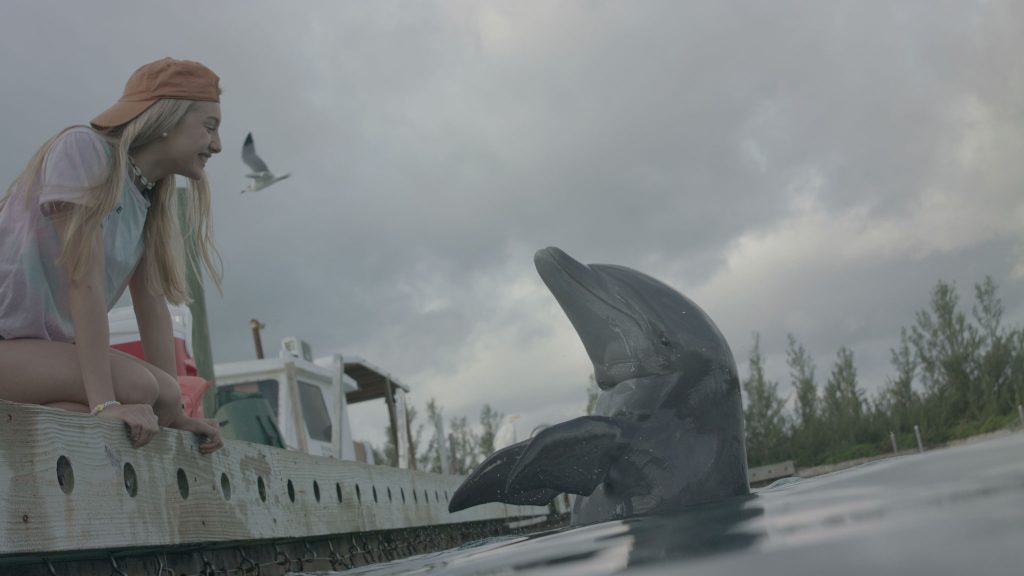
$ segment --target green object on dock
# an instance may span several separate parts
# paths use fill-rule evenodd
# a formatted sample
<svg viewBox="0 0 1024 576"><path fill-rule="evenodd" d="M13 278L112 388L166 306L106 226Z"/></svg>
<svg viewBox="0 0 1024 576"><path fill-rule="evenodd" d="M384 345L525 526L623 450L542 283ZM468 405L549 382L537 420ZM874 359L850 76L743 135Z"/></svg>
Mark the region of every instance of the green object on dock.
<svg viewBox="0 0 1024 576"><path fill-rule="evenodd" d="M270 405L260 393L245 394L224 390L207 396L216 396L217 410L214 417L219 421L222 437L226 439L239 440L283 448L284 444Z"/></svg>

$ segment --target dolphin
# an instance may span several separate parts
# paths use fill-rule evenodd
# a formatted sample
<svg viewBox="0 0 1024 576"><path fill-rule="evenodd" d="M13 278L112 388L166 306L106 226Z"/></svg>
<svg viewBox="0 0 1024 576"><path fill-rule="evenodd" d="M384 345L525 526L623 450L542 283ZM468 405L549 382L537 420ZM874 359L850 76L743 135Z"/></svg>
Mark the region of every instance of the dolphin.
<svg viewBox="0 0 1024 576"><path fill-rule="evenodd" d="M749 494L741 395L735 362L727 342L707 314L689 299L657 279L620 265L583 265L558 248L550 247L536 252L535 267L577 331L591 360L600 391L593 414L547 427L531 438L498 451L487 458L462 483L449 502L451 513L482 503L545 504L561 492L576 494L571 523L576 525L640 515L671 513L692 505Z"/></svg>

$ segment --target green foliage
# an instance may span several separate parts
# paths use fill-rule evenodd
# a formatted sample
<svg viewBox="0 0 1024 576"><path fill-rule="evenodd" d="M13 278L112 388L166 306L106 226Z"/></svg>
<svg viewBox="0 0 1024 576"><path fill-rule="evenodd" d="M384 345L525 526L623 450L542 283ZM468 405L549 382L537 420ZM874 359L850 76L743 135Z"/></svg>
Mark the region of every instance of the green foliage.
<svg viewBox="0 0 1024 576"><path fill-rule="evenodd" d="M592 415L596 406L597 401L600 390L596 383L595 375L593 373L589 375L589 383L587 389L587 403L585 409L585 413L588 415Z"/></svg>
<svg viewBox="0 0 1024 576"><path fill-rule="evenodd" d="M417 461L419 469L437 473L442 472L442 454L438 432L443 429L443 418L442 409L438 407L435 398L430 398L427 403L426 407L427 415L427 424L431 430L431 437L426 448Z"/></svg>
<svg viewBox="0 0 1024 576"><path fill-rule="evenodd" d="M495 451L495 437L498 429L504 417L502 413L493 410L489 404L485 404L481 410L480 419L481 432L479 438L478 452L481 457L485 458Z"/></svg>
<svg viewBox="0 0 1024 576"><path fill-rule="evenodd" d="M977 355L980 345L977 328L968 322L966 315L958 309L959 298L954 285L939 281L932 293L931 310L922 310L917 313L916 324L912 327L910 339L914 347L921 369L921 377L926 393L928 423L930 427L947 427L961 421L978 418L986 402L985 394L980 393L975 371Z"/></svg>
<svg viewBox="0 0 1024 576"><path fill-rule="evenodd" d="M985 434L1014 426L1019 423L1019 416L1015 413L1003 415L995 415L989 416L983 420L970 422L962 422L952 427L949 431L948 439L952 440L966 438L981 434Z"/></svg>
<svg viewBox="0 0 1024 576"><path fill-rule="evenodd" d="M759 336L756 332L750 359L750 373L742 386L748 403L744 410L747 455L750 466L757 466L774 462L783 459L785 447L782 441L786 434L786 421L782 414L786 402L777 394L778 383L767 380L764 373L764 360L759 348Z"/></svg>
<svg viewBox="0 0 1024 576"><path fill-rule="evenodd" d="M787 424L775 383L766 380L757 334L750 359L750 377L742 384L747 401L745 412L749 465L754 466L792 458L802 467L892 453L892 433L901 451L918 449L914 427L918 425L925 447L1019 425L1018 405L1024 401L1024 331L1019 327L1007 328L1002 323L1003 306L991 277L975 286L975 300L969 316L960 309L955 285L940 280L932 291L929 307L916 313L912 327L901 329L899 345L890 351L893 374L887 378L885 386L871 399L859 387L853 351L845 347L839 349L828 380L820 395L814 378L815 366L809 354L793 335L788 337L787 359L795 395L793 414Z"/></svg>
<svg viewBox="0 0 1024 576"><path fill-rule="evenodd" d="M398 455L397 448L390 423L389 423L385 430L386 434L386 440L383 450L371 446L375 461L381 465L386 465L394 467L398 467ZM406 404L406 422L409 430L415 430L411 435L411 443L410 450L414 459L418 462L418 452L421 441L424 424L414 427L418 415L416 407Z"/></svg>
<svg viewBox="0 0 1024 576"><path fill-rule="evenodd" d="M834 451L829 452L822 463L827 464L832 464L852 460L874 456L884 452L875 444L870 444L864 443L845 446Z"/></svg>
<svg viewBox="0 0 1024 576"><path fill-rule="evenodd" d="M494 452L495 436L504 416L492 408L488 403L481 408L479 433L470 426L466 417L452 418L449 422L444 446L450 473L457 474L467 474L485 457ZM444 431L444 419L443 410L432 397L426 404L426 423L415 425L419 414L414 406L407 406L407 420L410 430L414 430L410 449L419 469L438 473L442 471L442 448L438 431ZM390 426L386 427L387 439L383 448L371 447L375 458L378 463L394 466L398 465L397 453ZM424 430L428 425L431 435L424 450L420 452Z"/></svg>
<svg viewBox="0 0 1024 576"><path fill-rule="evenodd" d="M817 388L815 380L815 366L813 360L806 351L802 344L798 343L793 335L789 333L788 338L787 358L793 385L796 390L796 413L798 425L803 428L814 428L820 416Z"/></svg>
<svg viewBox="0 0 1024 576"><path fill-rule="evenodd" d="M835 450L864 440L864 395L858 384L853 352L847 348L842 347L838 350L836 362L824 391L823 404L823 414L827 423L827 437L830 450Z"/></svg>
<svg viewBox="0 0 1024 576"><path fill-rule="evenodd" d="M451 418L450 425L448 452L451 464L449 468L450 473L460 475L467 474L479 464L478 449L478 438L475 432L469 427L466 417Z"/></svg>
<svg viewBox="0 0 1024 576"><path fill-rule="evenodd" d="M795 391L795 415L790 431L793 459L800 465L820 461L826 446L826 440L824 435L820 401L815 376L815 364L803 345L791 334L788 335L787 362Z"/></svg>

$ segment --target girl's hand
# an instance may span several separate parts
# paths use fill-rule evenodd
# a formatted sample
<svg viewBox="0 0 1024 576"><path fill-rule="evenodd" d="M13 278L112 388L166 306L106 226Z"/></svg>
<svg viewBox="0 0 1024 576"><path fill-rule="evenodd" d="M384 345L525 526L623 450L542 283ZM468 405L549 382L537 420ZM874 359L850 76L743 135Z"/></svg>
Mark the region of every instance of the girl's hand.
<svg viewBox="0 0 1024 576"><path fill-rule="evenodd" d="M159 431L158 419L150 405L146 404L130 404L128 405L115 405L107 407L98 413L99 417L118 419L124 422L128 428L128 436L134 449L147 445Z"/></svg>
<svg viewBox="0 0 1024 576"><path fill-rule="evenodd" d="M183 415L180 419L171 425L171 427L199 435L203 440L198 448L202 454L209 454L223 447L223 440L220 433L219 424L216 420L207 418L199 419L191 418Z"/></svg>

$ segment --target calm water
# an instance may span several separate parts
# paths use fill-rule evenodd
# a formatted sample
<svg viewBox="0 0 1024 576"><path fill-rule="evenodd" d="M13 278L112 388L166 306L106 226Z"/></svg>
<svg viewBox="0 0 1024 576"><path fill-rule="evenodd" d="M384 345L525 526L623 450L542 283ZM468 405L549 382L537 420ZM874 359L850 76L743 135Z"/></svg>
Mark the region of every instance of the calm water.
<svg viewBox="0 0 1024 576"><path fill-rule="evenodd" d="M882 461L807 480L780 482L751 496L693 509L679 515L618 521L527 536L489 539L454 549L341 572L306 572L321 575L352 575L433 574L478 575L727 574L787 575L809 573L842 574L1024 574L1024 432L983 442Z"/></svg>

